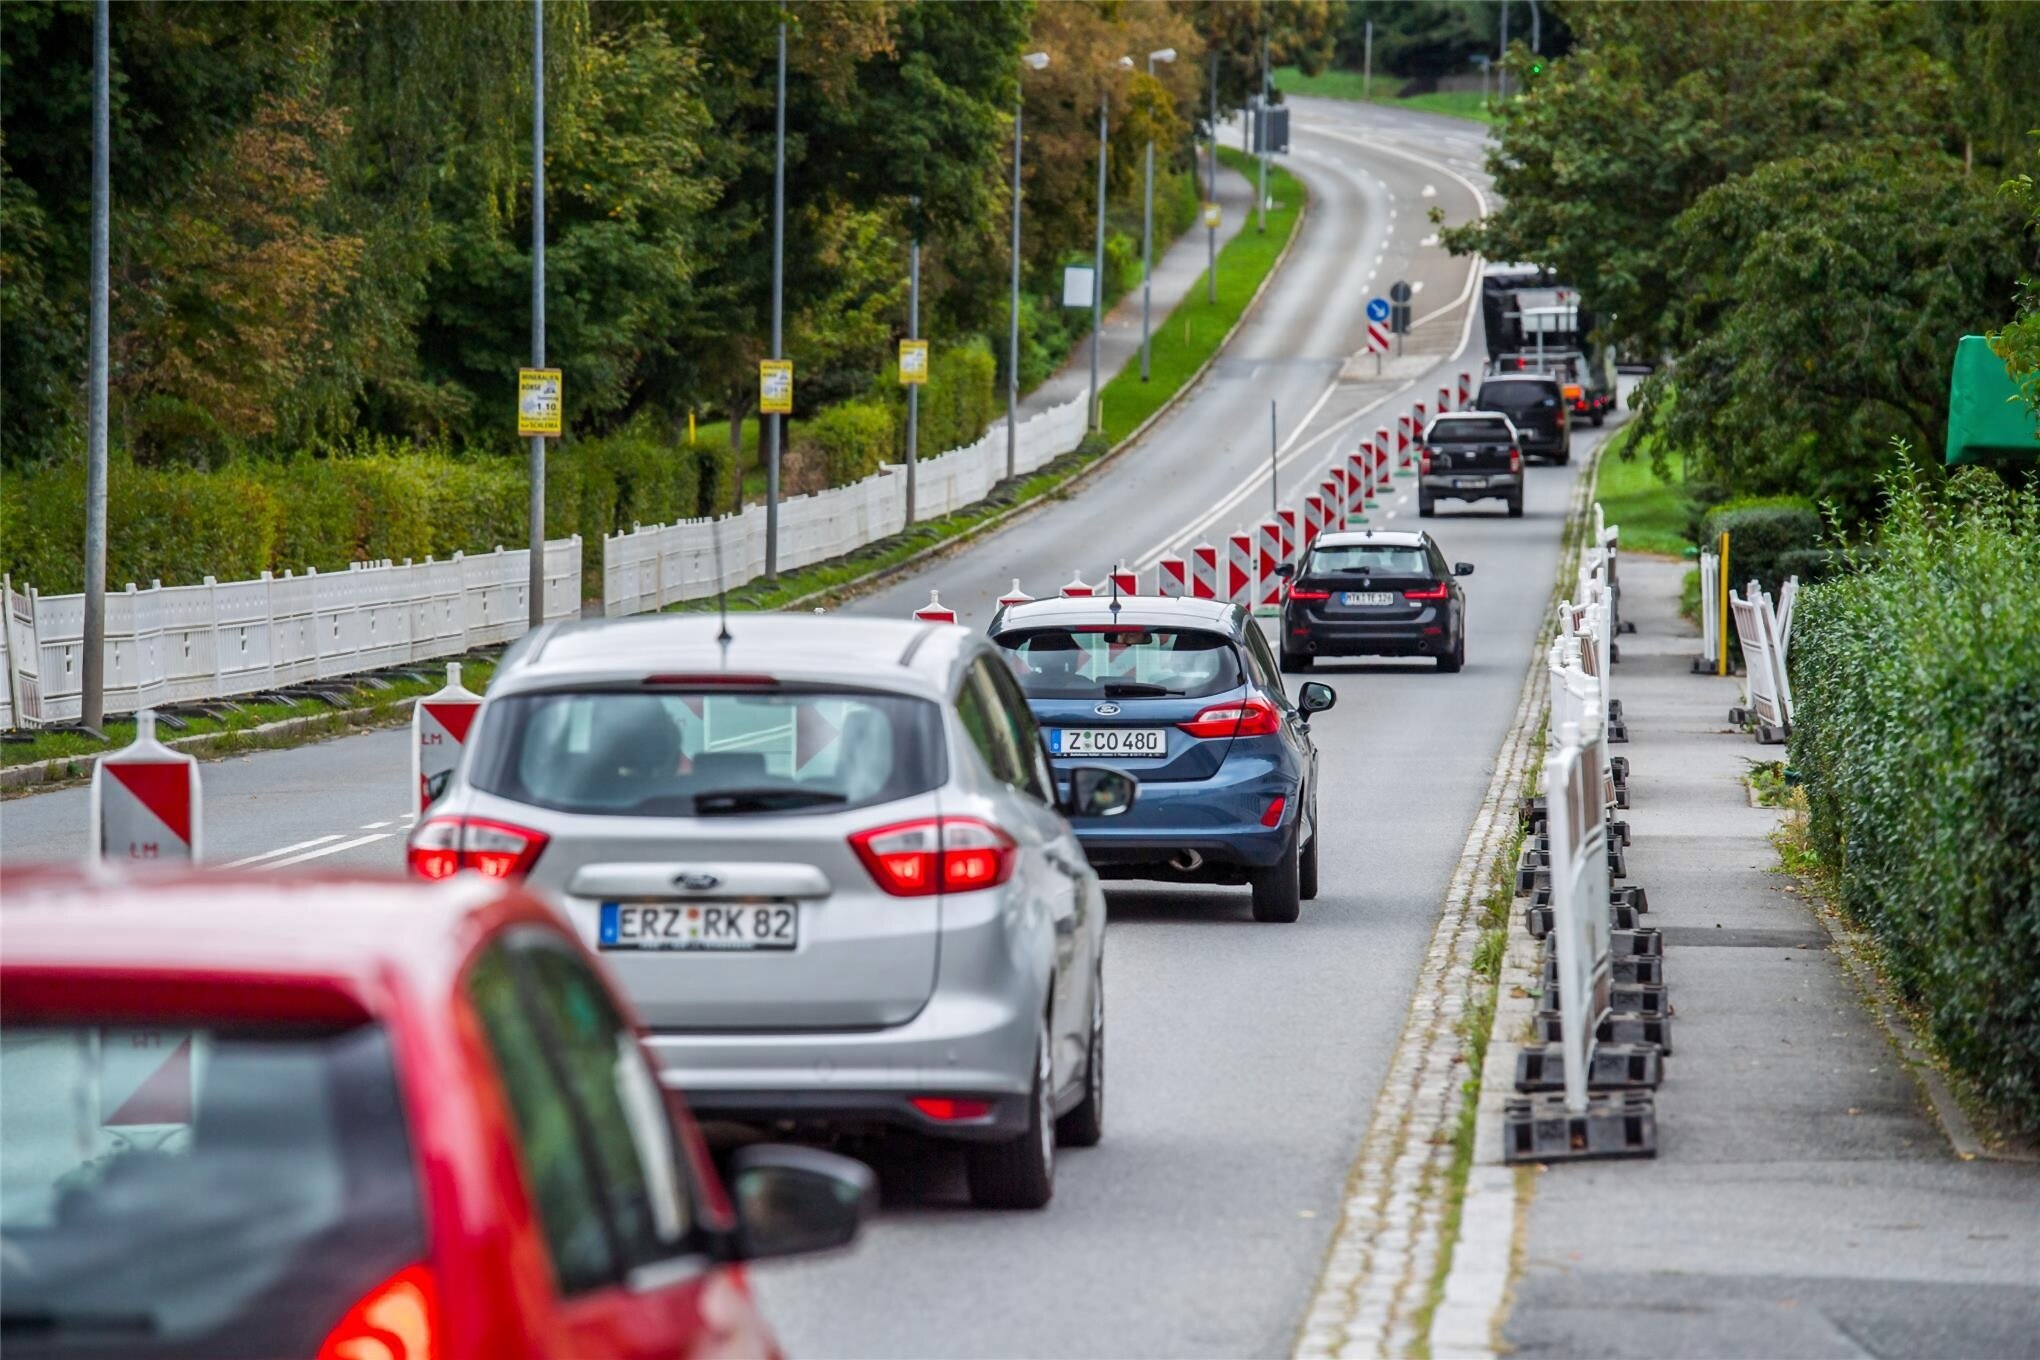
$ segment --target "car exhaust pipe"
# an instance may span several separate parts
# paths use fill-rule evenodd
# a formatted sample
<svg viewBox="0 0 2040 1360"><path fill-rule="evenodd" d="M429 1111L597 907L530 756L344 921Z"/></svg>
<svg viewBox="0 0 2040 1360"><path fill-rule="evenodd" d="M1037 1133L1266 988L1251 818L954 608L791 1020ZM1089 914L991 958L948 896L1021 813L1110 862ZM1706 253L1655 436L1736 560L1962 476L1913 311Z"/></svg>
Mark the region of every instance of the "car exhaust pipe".
<svg viewBox="0 0 2040 1360"><path fill-rule="evenodd" d="M1203 865L1203 859L1200 853L1194 850L1185 849L1168 861L1170 867L1180 872L1187 873L1194 872Z"/></svg>

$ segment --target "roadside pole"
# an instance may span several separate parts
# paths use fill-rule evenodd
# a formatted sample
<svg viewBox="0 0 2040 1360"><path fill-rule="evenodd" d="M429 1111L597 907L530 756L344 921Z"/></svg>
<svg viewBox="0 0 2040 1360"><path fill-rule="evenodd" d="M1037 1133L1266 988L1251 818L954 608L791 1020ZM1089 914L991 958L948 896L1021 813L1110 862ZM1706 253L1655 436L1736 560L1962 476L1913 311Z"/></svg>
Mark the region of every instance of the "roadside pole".
<svg viewBox="0 0 2040 1360"><path fill-rule="evenodd" d="M1269 40L1264 36L1262 44L1262 71L1259 124L1256 135L1257 149L1259 153L1259 179L1257 195L1257 231L1265 235L1266 217L1269 141L1268 117L1270 80L1269 73Z"/></svg>
<svg viewBox="0 0 2040 1360"><path fill-rule="evenodd" d="M1371 19L1365 22L1364 37L1363 84L1363 102L1371 100L1372 33L1373 24Z"/></svg>
<svg viewBox="0 0 2040 1360"><path fill-rule="evenodd" d="M542 370L546 367L545 321L544 120L544 0L533 0L533 44L532 233L531 308L532 368ZM535 630L544 622L545 548L545 491L546 459L545 436L532 434L529 447L528 626Z"/></svg>
<svg viewBox="0 0 2040 1360"><path fill-rule="evenodd" d="M1143 251L1141 381L1145 383L1150 380L1150 330L1152 277L1154 143L1150 137L1145 148L1143 233ZM1176 49L1166 48L1149 52L1147 59L1146 74L1152 79L1156 62L1173 63L1177 57Z"/></svg>
<svg viewBox="0 0 2040 1360"><path fill-rule="evenodd" d="M1017 422L1020 294L1021 280L1022 125L1024 114L1024 89L1016 86L1013 159L1011 191L1011 289L1009 303L1009 341L1007 383L1007 445L1006 478L1011 480L1017 473ZM1048 52L1036 52L1020 57L1023 68L1038 71L1046 68L1050 60Z"/></svg>
<svg viewBox="0 0 2040 1360"><path fill-rule="evenodd" d="M917 504L918 400L921 383L908 382L908 406L905 495L906 511L906 526L910 529L915 519ZM919 197L913 199L913 209L916 215L915 231L910 250L909 340L919 341L919 308L921 247L919 221ZM904 363L901 377L906 380Z"/></svg>
<svg viewBox="0 0 2040 1360"><path fill-rule="evenodd" d="M81 726L95 733L101 729L104 713L105 594L107 549L107 424L110 177L109 51L110 0L97 0L94 9L93 52L93 135L91 195L88 438L84 604L81 670Z"/></svg>
<svg viewBox="0 0 2040 1360"><path fill-rule="evenodd" d="M1099 104L1099 143L1096 198L1096 222L1092 292L1093 323L1090 352L1089 428L1095 432L1102 424L1102 403L1099 390L1100 343L1102 331L1102 289L1106 204L1108 95L1101 89Z"/></svg>
<svg viewBox="0 0 2040 1360"><path fill-rule="evenodd" d="M1217 150L1218 96L1218 55L1215 50L1210 57L1209 100L1210 111L1208 171L1208 201L1214 210L1207 218L1208 259L1207 272L1207 302L1214 305L1216 301L1216 249L1218 189L1217 180L1218 167Z"/></svg>
<svg viewBox="0 0 2040 1360"><path fill-rule="evenodd" d="M1278 484L1279 466L1279 439L1277 429L1277 402L1271 399L1270 403L1271 465L1271 475L1270 479L1272 510L1279 519L1280 499Z"/></svg>
<svg viewBox="0 0 2040 1360"><path fill-rule="evenodd" d="M772 303L771 357L775 362L783 360L783 274L786 69L786 25L782 22L778 29L777 56L777 80L773 220ZM781 470L781 418L760 411L767 439L767 491L765 579L769 582L777 579L778 528Z"/></svg>

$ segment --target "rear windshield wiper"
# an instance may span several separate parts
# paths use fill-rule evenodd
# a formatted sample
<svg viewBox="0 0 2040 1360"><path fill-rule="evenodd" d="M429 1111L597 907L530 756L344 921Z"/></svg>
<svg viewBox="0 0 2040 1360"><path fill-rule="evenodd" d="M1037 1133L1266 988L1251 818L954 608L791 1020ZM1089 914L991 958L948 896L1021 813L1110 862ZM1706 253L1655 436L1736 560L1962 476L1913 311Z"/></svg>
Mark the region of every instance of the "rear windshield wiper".
<svg viewBox="0 0 2040 1360"><path fill-rule="evenodd" d="M848 802L846 795L832 791L813 789L758 788L722 790L694 795L693 808L698 815L735 814L776 811Z"/></svg>
<svg viewBox="0 0 2040 1360"><path fill-rule="evenodd" d="M1102 688L1102 692L1108 697L1180 697L1183 691L1173 690L1157 684L1142 682L1108 682Z"/></svg>

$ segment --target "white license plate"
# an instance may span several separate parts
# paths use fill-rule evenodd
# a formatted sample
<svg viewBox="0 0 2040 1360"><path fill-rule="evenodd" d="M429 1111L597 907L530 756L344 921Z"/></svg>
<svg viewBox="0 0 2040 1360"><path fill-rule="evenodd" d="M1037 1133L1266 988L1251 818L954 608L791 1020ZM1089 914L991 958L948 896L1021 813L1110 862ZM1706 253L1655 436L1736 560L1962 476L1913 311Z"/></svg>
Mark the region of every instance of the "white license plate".
<svg viewBox="0 0 2040 1360"><path fill-rule="evenodd" d="M1127 728L1095 729L1049 729L1050 754L1060 757L1096 756L1151 759L1164 758L1167 753L1166 730L1159 728Z"/></svg>
<svg viewBox="0 0 2040 1360"><path fill-rule="evenodd" d="M798 913L796 906L778 903L605 903L601 904L598 943L602 950L726 951L791 951L797 947Z"/></svg>
<svg viewBox="0 0 2040 1360"><path fill-rule="evenodd" d="M1351 607L1378 607L1391 605L1395 598L1392 592L1343 592L1341 598L1344 605Z"/></svg>
<svg viewBox="0 0 2040 1360"><path fill-rule="evenodd" d="M1455 488L1460 489L1485 489L1488 484L1488 479L1484 477L1462 477L1455 479Z"/></svg>

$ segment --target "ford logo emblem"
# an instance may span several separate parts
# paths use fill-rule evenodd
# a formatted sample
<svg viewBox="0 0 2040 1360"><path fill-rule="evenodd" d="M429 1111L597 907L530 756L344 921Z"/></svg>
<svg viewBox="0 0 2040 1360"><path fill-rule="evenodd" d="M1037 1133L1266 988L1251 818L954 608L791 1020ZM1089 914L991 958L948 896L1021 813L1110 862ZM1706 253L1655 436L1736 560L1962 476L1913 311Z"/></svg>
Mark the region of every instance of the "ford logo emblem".
<svg viewBox="0 0 2040 1360"><path fill-rule="evenodd" d="M718 875L706 872L685 871L677 875L674 880L675 887L691 891L705 891L714 889L720 886L722 881Z"/></svg>
<svg viewBox="0 0 2040 1360"><path fill-rule="evenodd" d="M1094 713L1099 716L1115 716L1121 712L1121 706L1115 703L1105 702L1095 706Z"/></svg>

